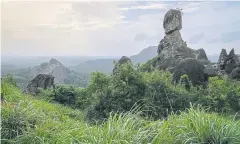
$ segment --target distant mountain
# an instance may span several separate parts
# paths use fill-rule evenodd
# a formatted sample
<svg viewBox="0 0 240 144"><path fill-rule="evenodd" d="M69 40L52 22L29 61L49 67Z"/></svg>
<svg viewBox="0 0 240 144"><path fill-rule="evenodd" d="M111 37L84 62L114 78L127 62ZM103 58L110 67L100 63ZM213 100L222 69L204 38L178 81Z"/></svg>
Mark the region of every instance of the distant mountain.
<svg viewBox="0 0 240 144"><path fill-rule="evenodd" d="M89 74L80 74L74 71L67 68L61 63L57 60L52 58L49 62L45 62L37 66L27 68L23 69L18 69L12 72L10 72L16 80L20 87L22 88L26 87L26 86L33 78L39 74L49 74L53 76L54 76L54 82L57 84L69 84L77 86L84 87L87 85L88 79Z"/></svg>
<svg viewBox="0 0 240 144"><path fill-rule="evenodd" d="M113 59L101 59L91 60L84 62L81 63L76 66L74 66L68 67L71 69L76 71L80 73L90 73L96 71L98 71L106 73L111 73L114 67L114 61L119 61L117 60L121 57ZM139 54L135 55L129 57L134 64L140 63L144 63L150 59L151 59L157 55L157 46L149 46L149 47L142 50Z"/></svg>
<svg viewBox="0 0 240 144"><path fill-rule="evenodd" d="M136 64L139 63L144 63L148 61L150 59L155 58L153 57L157 56L157 48L158 50L157 46L149 46L149 47L142 50L139 54L131 56L130 58L132 62Z"/></svg>

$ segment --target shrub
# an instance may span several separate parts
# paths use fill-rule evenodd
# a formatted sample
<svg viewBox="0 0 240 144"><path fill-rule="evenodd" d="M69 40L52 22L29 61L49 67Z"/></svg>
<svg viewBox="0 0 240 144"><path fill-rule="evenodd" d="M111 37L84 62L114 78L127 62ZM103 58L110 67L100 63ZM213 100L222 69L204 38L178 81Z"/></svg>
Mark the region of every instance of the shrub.
<svg viewBox="0 0 240 144"><path fill-rule="evenodd" d="M61 85L63 86L57 86L55 90L55 96L54 100L55 100L62 104L67 105L75 105L76 101L76 94L75 90L73 86L65 86Z"/></svg>

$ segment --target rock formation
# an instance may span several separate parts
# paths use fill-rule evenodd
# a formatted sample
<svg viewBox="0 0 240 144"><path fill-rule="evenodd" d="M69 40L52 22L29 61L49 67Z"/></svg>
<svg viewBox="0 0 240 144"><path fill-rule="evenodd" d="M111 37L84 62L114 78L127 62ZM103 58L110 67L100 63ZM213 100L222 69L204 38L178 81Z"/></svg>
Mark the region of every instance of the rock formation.
<svg viewBox="0 0 240 144"><path fill-rule="evenodd" d="M235 54L234 49L232 49L227 57L225 61L225 71L228 75L229 74L237 67L240 66L240 61L237 55Z"/></svg>
<svg viewBox="0 0 240 144"><path fill-rule="evenodd" d="M235 69L238 67L240 67L240 57L239 59L238 55L235 54L234 49L231 50L229 54L228 55L225 49L222 49L222 50L219 57L218 63L217 63L219 71L224 74L224 73L228 75L230 75L233 71Z"/></svg>
<svg viewBox="0 0 240 144"><path fill-rule="evenodd" d="M225 49L222 49L222 50L220 54L218 62L217 62L219 70L224 70L225 68L225 62L228 55Z"/></svg>
<svg viewBox="0 0 240 144"><path fill-rule="evenodd" d="M131 62L131 59L127 58L129 57L123 56L122 56L120 60L116 63L113 70L113 74L116 72L117 68L123 64L128 63L126 62Z"/></svg>
<svg viewBox="0 0 240 144"><path fill-rule="evenodd" d="M68 72L69 70L58 61L57 60L52 58L49 62L42 63L40 66L33 67L31 70L31 72L33 76L33 77L39 74L46 74L51 75L56 79L54 79L56 84L63 84L64 82L68 77Z"/></svg>
<svg viewBox="0 0 240 144"><path fill-rule="evenodd" d="M184 42L181 36L180 30L182 29L182 20L181 11L179 10L170 9L166 14L164 18L163 25L165 32L166 35L164 37L160 42L158 46L158 58L155 62L154 60L154 65L156 69L165 69L172 68L179 64L182 61L188 58L198 59L201 63L206 64L210 63L209 62L205 53L204 49L195 50L187 47L187 46L186 42Z"/></svg>
<svg viewBox="0 0 240 144"><path fill-rule="evenodd" d="M39 92L39 88L45 89L49 88L53 88L55 87L54 84L54 77L50 75L44 74L40 74L36 76L28 85L24 91L24 93L35 95Z"/></svg>

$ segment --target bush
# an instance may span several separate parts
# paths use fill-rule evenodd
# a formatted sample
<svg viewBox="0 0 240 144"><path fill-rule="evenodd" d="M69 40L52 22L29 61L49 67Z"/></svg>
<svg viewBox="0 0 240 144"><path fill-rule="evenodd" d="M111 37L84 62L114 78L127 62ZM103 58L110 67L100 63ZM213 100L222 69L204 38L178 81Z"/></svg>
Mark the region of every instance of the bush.
<svg viewBox="0 0 240 144"><path fill-rule="evenodd" d="M67 105L75 105L76 101L76 92L73 86L57 86L55 90L55 96L54 100L55 100L62 104Z"/></svg>

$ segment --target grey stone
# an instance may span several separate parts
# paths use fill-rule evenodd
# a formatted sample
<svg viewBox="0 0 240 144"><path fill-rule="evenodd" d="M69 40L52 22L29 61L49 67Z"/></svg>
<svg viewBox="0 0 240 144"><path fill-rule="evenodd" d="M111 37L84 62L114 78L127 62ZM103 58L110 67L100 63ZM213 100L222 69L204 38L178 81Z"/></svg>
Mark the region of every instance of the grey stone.
<svg viewBox="0 0 240 144"><path fill-rule="evenodd" d="M163 26L165 30L165 33L168 34L172 32L177 30L181 30L182 28L182 14L180 10L170 9L165 15L163 23Z"/></svg>
<svg viewBox="0 0 240 144"><path fill-rule="evenodd" d="M240 67L235 68L232 72L231 71L230 78L237 80L240 80Z"/></svg>
<svg viewBox="0 0 240 144"><path fill-rule="evenodd" d="M219 70L224 70L225 68L225 62L228 55L226 51L226 49L222 49L221 53L220 54L219 59L217 63Z"/></svg>
<svg viewBox="0 0 240 144"><path fill-rule="evenodd" d="M224 68L225 66L225 72L228 74L230 74L234 69L240 65L240 61L237 55L235 54L234 49L232 49L226 59L224 63L225 64Z"/></svg>
<svg viewBox="0 0 240 144"><path fill-rule="evenodd" d="M24 93L29 94L35 95L38 94L39 90L40 87L42 89L55 88L54 81L54 77L50 75L44 74L40 74L36 76L28 85L24 91Z"/></svg>

